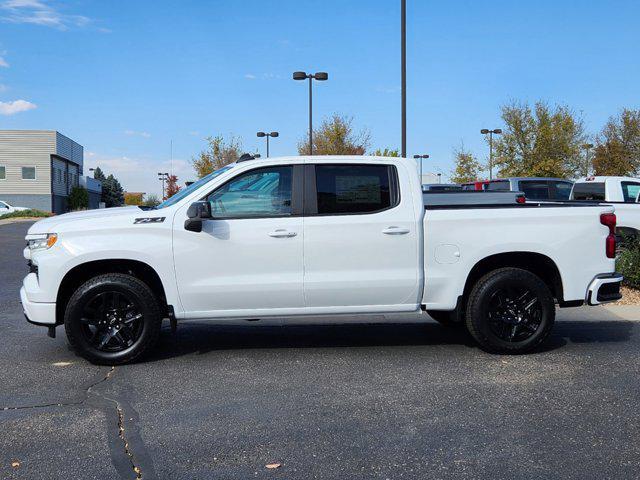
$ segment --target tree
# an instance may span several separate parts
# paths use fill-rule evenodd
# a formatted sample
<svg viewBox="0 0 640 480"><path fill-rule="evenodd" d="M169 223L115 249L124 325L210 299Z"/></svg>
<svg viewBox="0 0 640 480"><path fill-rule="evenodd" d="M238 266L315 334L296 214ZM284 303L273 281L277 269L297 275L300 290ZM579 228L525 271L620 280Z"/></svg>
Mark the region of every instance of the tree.
<svg viewBox="0 0 640 480"><path fill-rule="evenodd" d="M69 193L68 202L69 209L73 211L78 210L84 210L88 208L89 204L89 198L87 190L81 186L74 186Z"/></svg>
<svg viewBox="0 0 640 480"><path fill-rule="evenodd" d="M192 164L199 178L201 178L218 169L230 163L234 162L240 157L241 153L242 144L240 140L233 136L226 142L222 136L218 135L217 137L207 137L208 148L200 152L197 157L192 158Z"/></svg>
<svg viewBox="0 0 640 480"><path fill-rule="evenodd" d="M499 176L575 177L581 170L581 147L585 140L583 121L567 107L562 105L552 108L542 101L538 101L533 109L527 104L515 102L505 105L501 109L501 116L506 126L502 135L494 139L495 164L499 169Z"/></svg>
<svg viewBox="0 0 640 480"><path fill-rule="evenodd" d="M143 201L143 196L144 194L140 192L125 192L124 195L124 204L127 205L141 205Z"/></svg>
<svg viewBox="0 0 640 480"><path fill-rule="evenodd" d="M375 150L372 154L373 156L394 157L400 157L400 154L398 149L394 149L384 148L384 150L379 149Z"/></svg>
<svg viewBox="0 0 640 480"><path fill-rule="evenodd" d="M150 207L154 207L160 204L161 202L157 195L153 194L149 194L151 195L147 195L142 204L142 205Z"/></svg>
<svg viewBox="0 0 640 480"><path fill-rule="evenodd" d="M122 206L124 202L124 192L122 187L118 180L111 174L102 181L102 194L101 201L104 202L106 207L115 207Z"/></svg>
<svg viewBox="0 0 640 480"><path fill-rule="evenodd" d="M106 178L104 174L100 168L98 167L96 167L94 171L94 176L93 174L94 179L101 181L104 181Z"/></svg>
<svg viewBox="0 0 640 480"><path fill-rule="evenodd" d="M167 179L166 188L166 195L165 199L167 199L171 197L176 194L180 190L180 186L178 186L178 177L175 175L169 175Z"/></svg>
<svg viewBox="0 0 640 480"><path fill-rule="evenodd" d="M370 143L370 134L365 130L355 134L352 126L353 118L334 114L332 117L324 120L319 128L313 132L313 153L317 155L364 155ZM308 137L301 140L298 144L298 151L300 155L305 155L309 154L309 144Z"/></svg>
<svg viewBox="0 0 640 480"><path fill-rule="evenodd" d="M451 175L451 182L460 184L472 182L478 179L483 169L483 167L473 154L465 149L463 143L459 148L454 150L455 164L455 168Z"/></svg>
<svg viewBox="0 0 640 480"><path fill-rule="evenodd" d="M614 175L627 176L637 174L640 169L640 110L623 109L616 117L611 117L596 139L595 153L592 162L595 175Z"/></svg>

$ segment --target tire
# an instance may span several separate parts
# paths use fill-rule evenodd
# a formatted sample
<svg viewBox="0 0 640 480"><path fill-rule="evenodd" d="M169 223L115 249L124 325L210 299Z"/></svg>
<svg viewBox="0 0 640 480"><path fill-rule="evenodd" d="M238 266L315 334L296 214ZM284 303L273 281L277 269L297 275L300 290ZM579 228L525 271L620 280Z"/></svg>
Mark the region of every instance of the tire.
<svg viewBox="0 0 640 480"><path fill-rule="evenodd" d="M555 305L553 297L547 285L536 275L526 270L515 268L501 268L488 273L479 280L473 288L468 299L466 315L466 327L482 349L494 353L521 354L533 350L548 337L555 321Z"/></svg>
<svg viewBox="0 0 640 480"><path fill-rule="evenodd" d="M142 281L132 276L118 273L98 275L82 284L71 297L66 307L64 322L68 342L78 354L93 363L105 365L119 365L132 362L151 349L158 341L162 320L160 303L150 288Z"/></svg>
<svg viewBox="0 0 640 480"><path fill-rule="evenodd" d="M457 328L464 325L464 319L460 317L457 310L451 311L446 311L428 310L427 313L428 315L442 325L449 328Z"/></svg>

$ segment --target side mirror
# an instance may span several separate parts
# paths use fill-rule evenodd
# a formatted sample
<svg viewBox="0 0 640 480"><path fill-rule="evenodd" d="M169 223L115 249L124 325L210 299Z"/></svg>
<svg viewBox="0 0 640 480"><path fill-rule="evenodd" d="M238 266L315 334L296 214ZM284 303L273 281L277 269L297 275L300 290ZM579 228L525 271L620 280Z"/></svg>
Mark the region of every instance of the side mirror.
<svg viewBox="0 0 640 480"><path fill-rule="evenodd" d="M210 203L206 201L199 201L191 204L187 211L188 218L184 224L184 228L189 231L200 233L202 230L202 220L212 218L212 215Z"/></svg>
<svg viewBox="0 0 640 480"><path fill-rule="evenodd" d="M212 218L211 206L209 202L205 201L199 201L191 204L187 212L187 216L191 219L208 219Z"/></svg>

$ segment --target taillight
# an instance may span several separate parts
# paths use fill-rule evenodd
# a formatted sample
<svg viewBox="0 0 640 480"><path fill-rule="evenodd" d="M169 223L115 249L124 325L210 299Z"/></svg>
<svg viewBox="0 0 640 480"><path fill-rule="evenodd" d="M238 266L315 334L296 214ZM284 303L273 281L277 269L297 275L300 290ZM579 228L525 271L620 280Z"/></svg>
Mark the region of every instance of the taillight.
<svg viewBox="0 0 640 480"><path fill-rule="evenodd" d="M516 198L516 203L522 204L526 203L526 199L524 195L518 195Z"/></svg>
<svg viewBox="0 0 640 480"><path fill-rule="evenodd" d="M615 258L616 246L616 238L615 234L616 220L616 215L612 213L604 213L600 215L600 220L601 224L607 226L609 229L609 234L606 239L605 244L606 257L610 258Z"/></svg>

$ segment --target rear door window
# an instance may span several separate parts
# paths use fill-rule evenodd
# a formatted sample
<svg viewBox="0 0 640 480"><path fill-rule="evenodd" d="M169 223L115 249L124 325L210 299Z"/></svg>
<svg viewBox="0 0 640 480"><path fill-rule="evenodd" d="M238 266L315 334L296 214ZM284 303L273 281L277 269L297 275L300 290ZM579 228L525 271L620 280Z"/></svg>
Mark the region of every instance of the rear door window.
<svg viewBox="0 0 640 480"><path fill-rule="evenodd" d="M637 198L640 191L640 183L632 182L622 182L621 184L624 198L624 202L631 203L635 203Z"/></svg>
<svg viewBox="0 0 640 480"><path fill-rule="evenodd" d="M543 200L550 200L549 185L549 181L531 180L532 181L527 180L525 181L519 181L519 188L525 195L526 199Z"/></svg>
<svg viewBox="0 0 640 480"><path fill-rule="evenodd" d="M576 183L573 188L572 199L577 200L605 201L605 184L602 182L586 182L582 183Z"/></svg>
<svg viewBox="0 0 640 480"><path fill-rule="evenodd" d="M315 165L317 200L317 213L321 215L334 214L361 214L385 210L397 204L393 191L391 173L394 167L385 165Z"/></svg>

